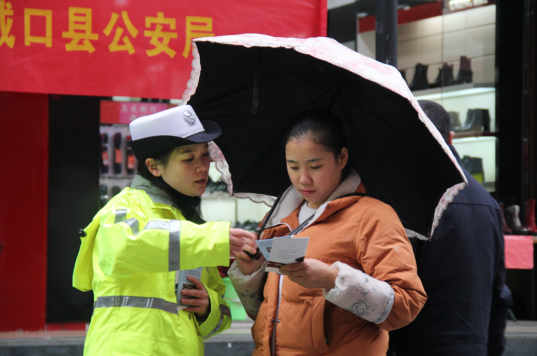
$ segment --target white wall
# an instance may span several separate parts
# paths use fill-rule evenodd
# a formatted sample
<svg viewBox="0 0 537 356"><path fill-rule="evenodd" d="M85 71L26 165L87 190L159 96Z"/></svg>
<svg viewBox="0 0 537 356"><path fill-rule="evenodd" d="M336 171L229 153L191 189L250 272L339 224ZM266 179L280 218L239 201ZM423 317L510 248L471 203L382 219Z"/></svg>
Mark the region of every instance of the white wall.
<svg viewBox="0 0 537 356"><path fill-rule="evenodd" d="M490 87L451 92L447 91L415 98L432 100L441 104L448 111L454 111L459 113L461 124L465 123L468 109L481 108L488 109L491 117L491 127L494 131L496 118L495 107L495 32L496 6L492 5L430 18L401 25L398 28L398 68L406 71L406 79L409 84L413 80L416 63L429 64L428 79L431 84L438 75L438 70L444 62L454 65L454 76L456 77L459 71L461 55L470 57L473 73L473 83L478 86L482 85ZM466 155L483 158L485 183L494 183L496 176L496 137L473 137L471 138L461 138L454 140L454 145L461 156ZM358 52L375 59L375 31L358 33Z"/></svg>

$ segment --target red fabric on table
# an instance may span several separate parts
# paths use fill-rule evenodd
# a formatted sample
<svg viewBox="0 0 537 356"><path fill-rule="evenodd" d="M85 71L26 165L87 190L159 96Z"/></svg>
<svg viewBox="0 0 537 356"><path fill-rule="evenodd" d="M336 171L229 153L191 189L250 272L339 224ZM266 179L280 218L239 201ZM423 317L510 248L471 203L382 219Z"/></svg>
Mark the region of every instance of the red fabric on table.
<svg viewBox="0 0 537 356"><path fill-rule="evenodd" d="M505 235L505 264L507 269L533 269L534 265L533 255L534 257L534 251L533 236Z"/></svg>

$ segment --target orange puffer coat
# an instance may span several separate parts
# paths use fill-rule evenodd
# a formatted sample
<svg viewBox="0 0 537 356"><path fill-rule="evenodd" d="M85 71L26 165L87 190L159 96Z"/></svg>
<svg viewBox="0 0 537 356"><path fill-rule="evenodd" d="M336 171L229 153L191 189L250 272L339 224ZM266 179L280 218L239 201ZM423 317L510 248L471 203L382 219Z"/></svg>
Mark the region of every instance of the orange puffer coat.
<svg viewBox="0 0 537 356"><path fill-rule="evenodd" d="M386 319L377 325L331 303L323 297L323 289L306 289L284 277L269 272L264 290L264 298L252 330L256 347L253 355L271 356L271 339L275 327L275 355L355 355L378 356L385 355L388 347L388 331L408 325L418 314L427 298L417 272L416 264L411 245L406 236L405 230L394 210L389 206L371 197L350 196L328 202L319 216L294 238L310 237L306 258L314 258L331 265L337 260L378 280L387 282L393 289L393 303ZM298 207L289 215L264 232L262 239L286 235L298 226ZM366 192L361 183L355 192ZM280 285L281 289L280 307L278 311Z"/></svg>

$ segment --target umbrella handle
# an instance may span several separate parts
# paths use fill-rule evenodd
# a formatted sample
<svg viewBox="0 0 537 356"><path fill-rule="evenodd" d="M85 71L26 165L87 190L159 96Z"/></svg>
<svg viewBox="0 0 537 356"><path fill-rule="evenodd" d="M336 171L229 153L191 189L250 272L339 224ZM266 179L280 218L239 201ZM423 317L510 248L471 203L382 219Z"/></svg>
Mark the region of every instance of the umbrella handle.
<svg viewBox="0 0 537 356"><path fill-rule="evenodd" d="M258 241L260 239L261 235L264 230L267 223L270 219L274 212L276 207L279 203L283 195L290 185L290 181L288 181L284 186L270 210L267 215L260 229L257 234Z"/></svg>

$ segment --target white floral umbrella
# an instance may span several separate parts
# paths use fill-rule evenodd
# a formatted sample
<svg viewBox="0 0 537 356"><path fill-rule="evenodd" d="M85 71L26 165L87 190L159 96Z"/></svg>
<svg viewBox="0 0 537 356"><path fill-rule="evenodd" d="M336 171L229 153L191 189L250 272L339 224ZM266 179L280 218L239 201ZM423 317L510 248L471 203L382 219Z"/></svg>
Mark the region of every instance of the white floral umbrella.
<svg viewBox="0 0 537 356"><path fill-rule="evenodd" d="M368 195L390 204L398 214L410 237L431 238L443 212L459 190L464 188L467 182L451 151L437 130L424 113L397 69L357 53L329 38L278 38L254 34L200 38L194 40L193 70L182 100L193 106L200 118L217 122L224 132L211 146L211 154L232 195L271 205L278 193L288 180L285 162L283 136L298 112L313 108L328 108L340 117L346 130L350 153L350 163L360 176Z"/></svg>

